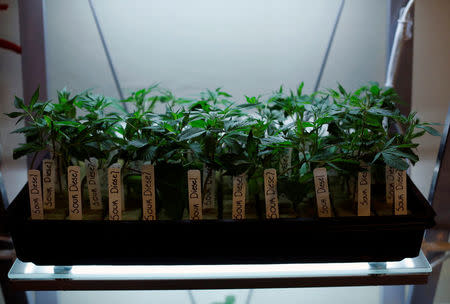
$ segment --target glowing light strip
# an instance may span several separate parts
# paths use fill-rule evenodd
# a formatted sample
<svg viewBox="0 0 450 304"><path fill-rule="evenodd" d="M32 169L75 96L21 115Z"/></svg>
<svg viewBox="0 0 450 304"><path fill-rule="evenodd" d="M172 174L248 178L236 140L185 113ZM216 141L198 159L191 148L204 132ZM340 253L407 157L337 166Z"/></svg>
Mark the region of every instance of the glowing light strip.
<svg viewBox="0 0 450 304"><path fill-rule="evenodd" d="M310 276L310 277L333 276L346 276L365 275L402 272L414 272L415 262L411 259L406 259L400 262L390 262L386 263L386 269L379 269L371 268L369 263L332 263L300 264L234 265L210 265L166 266L76 266L66 273L60 274L54 274L54 266L37 266L31 263L26 263L24 273L29 275L36 279L54 278L81 279L103 279L105 280L128 279L167 280L174 279L200 279L229 278L260 278L269 277L273 278Z"/></svg>

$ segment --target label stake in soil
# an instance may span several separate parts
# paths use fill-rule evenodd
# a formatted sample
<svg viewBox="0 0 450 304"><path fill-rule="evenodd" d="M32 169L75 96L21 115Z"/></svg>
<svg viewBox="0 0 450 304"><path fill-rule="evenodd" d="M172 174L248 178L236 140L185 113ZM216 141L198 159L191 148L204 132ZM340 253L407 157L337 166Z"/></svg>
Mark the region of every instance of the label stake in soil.
<svg viewBox="0 0 450 304"><path fill-rule="evenodd" d="M313 170L314 178L318 215L320 217L331 217L331 207L329 195L329 191L327 177L327 172L326 168L317 168Z"/></svg>
<svg viewBox="0 0 450 304"><path fill-rule="evenodd" d="M85 162L86 168L86 174L88 186L89 199L90 203L90 208L93 210L98 210L103 208L102 203L101 194L101 190L98 171L98 162L95 158L91 158Z"/></svg>
<svg viewBox="0 0 450 304"><path fill-rule="evenodd" d="M205 185L203 201L203 209L213 209L215 206L215 172L212 168L205 165L203 169L203 184Z"/></svg>
<svg viewBox="0 0 450 304"><path fill-rule="evenodd" d="M142 174L142 187L143 209L143 220L156 220L155 192L155 183L154 166L150 164L143 165L141 170Z"/></svg>
<svg viewBox="0 0 450 304"><path fill-rule="evenodd" d="M275 219L279 218L278 194L277 191L277 174L275 169L264 169L264 189L265 193L266 213L266 219Z"/></svg>
<svg viewBox="0 0 450 304"><path fill-rule="evenodd" d="M44 209L55 209L55 180L56 176L55 163L52 159L47 159L43 161L43 193L44 205Z"/></svg>
<svg viewBox="0 0 450 304"><path fill-rule="evenodd" d="M396 170L395 179L395 199L394 214L397 215L406 215L407 213L407 196L406 175L406 171L400 170Z"/></svg>
<svg viewBox="0 0 450 304"><path fill-rule="evenodd" d="M68 166L68 185L69 207L69 220L82 220L82 206L81 183L81 171L79 166Z"/></svg>
<svg viewBox="0 0 450 304"><path fill-rule="evenodd" d="M39 220L44 219L44 208L42 199L41 182L41 175L39 170L28 170L28 181L29 193L31 213L31 220Z"/></svg>
<svg viewBox="0 0 450 304"><path fill-rule="evenodd" d="M392 167L388 166L386 166L385 178L386 180L386 202L391 205L394 203L395 191L395 179L396 169Z"/></svg>
<svg viewBox="0 0 450 304"><path fill-rule="evenodd" d="M121 167L118 163L108 168L108 186L109 208L109 220L122 220L122 195L121 172Z"/></svg>
<svg viewBox="0 0 450 304"><path fill-rule="evenodd" d="M188 170L188 184L189 206L189 212L191 220L202 220L202 207L201 184L201 175L199 170Z"/></svg>
<svg viewBox="0 0 450 304"><path fill-rule="evenodd" d="M281 153L279 165L279 172L284 175L291 176L291 170L287 170L291 167L292 153L293 149L291 148L287 148L286 150Z"/></svg>
<svg viewBox="0 0 450 304"><path fill-rule="evenodd" d="M238 220L245 219L245 214L246 192L246 188L247 184L246 179L246 174L241 174L241 175L233 177L233 190L232 213L232 219Z"/></svg>
<svg viewBox="0 0 450 304"><path fill-rule="evenodd" d="M358 172L358 199L357 216L370 216L371 192L371 175L369 166L361 166L365 171Z"/></svg>

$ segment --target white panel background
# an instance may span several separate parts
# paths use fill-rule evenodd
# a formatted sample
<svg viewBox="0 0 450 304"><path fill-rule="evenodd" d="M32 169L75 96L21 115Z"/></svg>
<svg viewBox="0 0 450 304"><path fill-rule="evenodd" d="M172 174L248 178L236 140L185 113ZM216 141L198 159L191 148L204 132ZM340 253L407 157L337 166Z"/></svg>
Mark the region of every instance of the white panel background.
<svg viewBox="0 0 450 304"><path fill-rule="evenodd" d="M108 0L93 0L121 85L125 92L157 82L179 95L195 97L202 89L223 87L238 100L245 94L250 95L270 93L282 84L290 88L296 87L301 80L306 81L305 90L311 91L315 83L338 10L340 1L326 0L140 0L129 1ZM117 95L87 1L57 0L47 0L47 43L49 86L51 96L55 96L55 90L66 86L76 90L92 88L106 94ZM347 0L323 78L321 87L334 87L338 81L351 88L369 81L384 81L386 54L386 2L375 0Z"/></svg>

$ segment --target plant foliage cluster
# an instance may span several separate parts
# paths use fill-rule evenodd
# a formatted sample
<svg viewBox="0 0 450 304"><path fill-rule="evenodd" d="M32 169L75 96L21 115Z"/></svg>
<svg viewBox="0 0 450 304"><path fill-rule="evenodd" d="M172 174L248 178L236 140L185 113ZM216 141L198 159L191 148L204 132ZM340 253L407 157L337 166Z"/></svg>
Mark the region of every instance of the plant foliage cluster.
<svg viewBox="0 0 450 304"><path fill-rule="evenodd" d="M286 153L290 153L290 163L284 172L278 173L292 183L312 184L312 170L317 167L324 167L345 174L351 174L359 170L361 162L374 166L389 166L402 170L418 161L415 139L427 133L439 135L430 123L422 123L414 112L407 116L400 114L395 105L400 99L393 89L384 89L373 83L351 92L338 85L338 89L304 94L302 82L296 91L286 90L282 87L269 96L246 96L242 103L232 101L231 95L219 88L203 92L198 99L179 98L155 85L132 93L127 99L119 101L112 98L86 92L74 96L66 90L59 91L57 101L40 101L38 89L27 104L16 96L14 103L17 110L6 115L19 121L27 121L26 126L13 132L25 134L27 141L14 150L14 159L47 151L59 162L62 172L70 165L95 156L103 168L120 161L125 169L137 161L149 161L161 167L180 168L201 168L204 164L225 175L234 176L245 172L249 178L261 175L263 169L272 167L276 168ZM400 127L403 133L392 133L393 126ZM128 104L132 111L125 111L124 103Z"/></svg>

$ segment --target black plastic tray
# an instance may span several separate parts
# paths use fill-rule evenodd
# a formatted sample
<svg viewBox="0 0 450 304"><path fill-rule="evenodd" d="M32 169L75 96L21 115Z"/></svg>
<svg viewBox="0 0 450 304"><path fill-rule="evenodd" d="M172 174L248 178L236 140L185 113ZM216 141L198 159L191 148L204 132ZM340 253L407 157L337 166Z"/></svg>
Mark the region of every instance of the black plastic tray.
<svg viewBox="0 0 450 304"><path fill-rule="evenodd" d="M386 216L284 219L274 220L247 220L243 221L223 220L181 221L96 221L30 220L28 190L26 185L8 208L8 222L18 258L25 262L32 262L38 265L159 265L182 264L238 264L328 262L357 262L394 261L417 256L421 246L424 230L433 226L435 213L427 201L408 177L408 206L412 214L400 216Z"/></svg>

